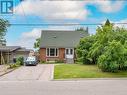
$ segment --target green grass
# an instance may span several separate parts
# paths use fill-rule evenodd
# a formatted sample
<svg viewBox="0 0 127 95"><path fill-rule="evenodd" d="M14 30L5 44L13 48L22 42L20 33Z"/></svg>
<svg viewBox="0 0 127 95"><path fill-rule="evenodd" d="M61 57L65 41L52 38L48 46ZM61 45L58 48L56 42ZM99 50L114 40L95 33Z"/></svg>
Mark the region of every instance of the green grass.
<svg viewBox="0 0 127 95"><path fill-rule="evenodd" d="M71 78L69 79L74 78L114 78L127 77L127 71L123 71L116 73L102 72L101 69L100 71L96 65L87 65L71 64L61 64L59 65L55 65L54 78L57 79L67 79Z"/></svg>

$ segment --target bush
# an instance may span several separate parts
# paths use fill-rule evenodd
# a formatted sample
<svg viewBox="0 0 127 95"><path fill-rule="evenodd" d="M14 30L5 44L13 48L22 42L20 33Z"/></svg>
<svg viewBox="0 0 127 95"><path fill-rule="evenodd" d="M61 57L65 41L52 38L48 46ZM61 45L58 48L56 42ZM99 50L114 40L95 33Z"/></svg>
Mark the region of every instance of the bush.
<svg viewBox="0 0 127 95"><path fill-rule="evenodd" d="M18 57L16 60L16 64L23 65L24 65L24 58L22 57Z"/></svg>
<svg viewBox="0 0 127 95"><path fill-rule="evenodd" d="M118 72L119 65L118 65L116 61L112 62L114 61L108 60L108 56L102 55L101 55L98 60L98 66L102 71L107 72Z"/></svg>
<svg viewBox="0 0 127 95"><path fill-rule="evenodd" d="M42 60L41 59L40 64L44 64L46 62Z"/></svg>
<svg viewBox="0 0 127 95"><path fill-rule="evenodd" d="M95 41L95 36L87 36L89 37L82 38L79 43L79 44L76 49L77 59L78 62L82 62L84 64L90 64L91 63L89 59L89 57L87 57L87 56L89 52L89 50Z"/></svg>
<svg viewBox="0 0 127 95"><path fill-rule="evenodd" d="M100 56L99 56L98 60L97 64L98 62L98 66L102 71L111 72L118 72L118 70L120 70L124 68L125 66L126 59L125 61L124 59L125 49L121 43L116 41L113 41L109 43L109 44L105 49L104 53Z"/></svg>
<svg viewBox="0 0 127 95"><path fill-rule="evenodd" d="M15 68L21 66L15 63L13 64L8 65L11 66L7 69L10 69Z"/></svg>
<svg viewBox="0 0 127 95"><path fill-rule="evenodd" d="M55 63L64 63L64 61L62 60L55 60Z"/></svg>
<svg viewBox="0 0 127 95"><path fill-rule="evenodd" d="M107 20L105 24L100 27L97 28L96 33L97 34L81 39L79 44L76 49L77 56L78 58L77 60L83 64L97 64L99 68L103 71L110 72L117 72L123 70L127 70L127 29L125 28L113 27L115 26L108 21L110 20Z"/></svg>

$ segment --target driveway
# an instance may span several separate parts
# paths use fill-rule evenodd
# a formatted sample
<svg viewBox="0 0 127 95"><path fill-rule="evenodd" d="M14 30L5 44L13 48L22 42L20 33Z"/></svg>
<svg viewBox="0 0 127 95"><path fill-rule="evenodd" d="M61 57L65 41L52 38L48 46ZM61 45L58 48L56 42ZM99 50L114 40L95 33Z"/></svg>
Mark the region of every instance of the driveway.
<svg viewBox="0 0 127 95"><path fill-rule="evenodd" d="M33 82L33 80L48 81L53 79L53 78L54 65L52 64L48 64L40 65L40 64L36 66L23 66L17 69L12 72L5 75L1 77L0 76L0 81L23 81L30 80L28 81L32 80Z"/></svg>

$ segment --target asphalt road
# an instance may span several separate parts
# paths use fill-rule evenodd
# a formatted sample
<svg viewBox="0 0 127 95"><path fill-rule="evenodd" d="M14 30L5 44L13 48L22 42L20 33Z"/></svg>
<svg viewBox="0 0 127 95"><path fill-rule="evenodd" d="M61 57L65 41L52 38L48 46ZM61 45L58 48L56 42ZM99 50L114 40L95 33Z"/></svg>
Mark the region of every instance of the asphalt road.
<svg viewBox="0 0 127 95"><path fill-rule="evenodd" d="M36 66L23 66L17 69L12 72L5 75L1 77L0 76L0 81L28 81L33 80L34 81L35 80L48 81L53 79L53 73L54 65L52 64L45 64L41 65L39 64Z"/></svg>
<svg viewBox="0 0 127 95"><path fill-rule="evenodd" d="M6 81L0 82L0 95L127 95L127 80L85 80L83 81L19 81L10 81L12 82Z"/></svg>
<svg viewBox="0 0 127 95"><path fill-rule="evenodd" d="M1 77L0 78L0 95L127 95L127 81L126 79L122 79L102 80L90 80L66 81L50 81L53 77L53 73L54 65L50 64L51 65L47 64L48 65L44 65L32 66L22 67L12 72Z"/></svg>

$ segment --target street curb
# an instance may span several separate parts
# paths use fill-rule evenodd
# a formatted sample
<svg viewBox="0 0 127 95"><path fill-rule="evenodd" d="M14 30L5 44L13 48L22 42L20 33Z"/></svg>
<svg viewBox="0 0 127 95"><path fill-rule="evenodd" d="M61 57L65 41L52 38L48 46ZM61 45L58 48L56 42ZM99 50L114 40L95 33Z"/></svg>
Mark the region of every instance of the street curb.
<svg viewBox="0 0 127 95"><path fill-rule="evenodd" d="M51 80L50 78L51 81L54 80L54 66L56 65L53 64L51 72Z"/></svg>
<svg viewBox="0 0 127 95"><path fill-rule="evenodd" d="M78 78L76 79L54 79L51 81L79 81L92 80L127 80L127 78Z"/></svg>
<svg viewBox="0 0 127 95"><path fill-rule="evenodd" d="M13 68L15 69L12 69L2 74L0 74L0 77L5 75L17 69L18 68Z"/></svg>

